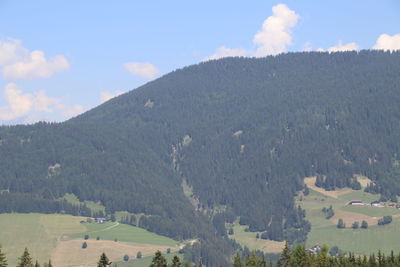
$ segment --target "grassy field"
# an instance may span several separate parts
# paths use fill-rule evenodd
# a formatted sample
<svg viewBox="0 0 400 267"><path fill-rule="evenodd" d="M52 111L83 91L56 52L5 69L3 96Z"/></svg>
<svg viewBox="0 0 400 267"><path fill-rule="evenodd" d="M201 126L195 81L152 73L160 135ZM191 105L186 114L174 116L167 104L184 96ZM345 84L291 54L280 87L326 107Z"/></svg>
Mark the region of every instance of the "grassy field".
<svg viewBox="0 0 400 267"><path fill-rule="evenodd" d="M299 198L297 202L305 209L307 218L312 223L312 228L309 234L306 246L310 247L316 244L326 244L330 246L336 245L345 251L352 251L356 253L365 254L381 250L387 253L391 250L400 251L400 244L397 237L400 236L400 210L390 207L385 207L381 208L368 206L347 206L348 201L356 199L361 200L366 203L379 199L379 195L374 195L366 193L361 190L356 191L352 190L341 190L341 193L332 194L330 190L328 193L323 190L314 191L312 186L309 186L310 190L310 195ZM355 230L351 228L351 222L365 220L369 223L369 229L359 229ZM390 225L380 226L376 225L378 219L385 215L393 215L393 221ZM325 219L325 214L321 211L323 207L329 207L331 204L336 215L331 219ZM346 229L338 229L336 225L339 218L343 218L346 223Z"/></svg>
<svg viewBox="0 0 400 267"><path fill-rule="evenodd" d="M250 250L259 250L263 251L267 253L279 253L281 252L283 248L285 243L284 242L280 242L269 240L258 239L256 238L257 232L246 232L244 231L247 226L244 226L240 225L236 222L234 226L233 225L234 235L229 236L234 239L240 244L243 246L247 246Z"/></svg>
<svg viewBox="0 0 400 267"><path fill-rule="evenodd" d="M173 251L178 250L177 241L152 233L140 228L116 223L106 223L102 224L88 223L81 224L80 221L86 218L67 215L23 214L0 214L0 242L7 255L9 266L16 265L18 259L21 255L25 247L28 247L32 258L42 263L51 258L56 267L73 266L90 266L95 264L99 256L102 252L106 252L111 261L118 261L122 260L123 255L127 254L131 257L135 257L137 252L141 251L144 256L150 256L157 250L166 251L169 247ZM88 233L91 239L87 240L88 247L82 250L83 236ZM95 240L98 235L102 240ZM113 241L117 238L118 242Z"/></svg>
<svg viewBox="0 0 400 267"><path fill-rule="evenodd" d="M116 262L117 266L120 267L146 267L150 266L153 256L146 256L148 257L143 257L140 259L130 259L130 260L126 262L124 261ZM164 253L163 255L166 259L168 264L171 263L173 257L176 255L180 258L181 262L183 261L183 255L179 254L175 254L171 253L172 254L166 254Z"/></svg>
<svg viewBox="0 0 400 267"><path fill-rule="evenodd" d="M47 261L50 257L52 251L65 234L70 234L85 231L85 227L79 224L80 217L75 217L67 215L54 215L32 214L0 214L0 241L7 256L9 265L15 265L17 258L21 256L24 248L27 247L33 257L41 262Z"/></svg>
<svg viewBox="0 0 400 267"><path fill-rule="evenodd" d="M63 198L69 202L69 203L77 205L82 204L87 204L85 205L93 211L91 212L96 212L105 211L105 207L102 205L98 203L96 203L92 201L88 201L80 202L78 198L73 194L67 194L69 193L65 194Z"/></svg>
<svg viewBox="0 0 400 267"><path fill-rule="evenodd" d="M169 238L152 233L141 228L136 227L115 222L105 222L107 223L100 224L92 223L88 224L84 224L87 230L78 234L76 233L69 236L70 238L74 239L78 238L82 239L84 235L88 234L90 239L95 239L100 236L100 240L110 240L114 241L116 239L123 242L130 242L146 244L175 247L178 242Z"/></svg>

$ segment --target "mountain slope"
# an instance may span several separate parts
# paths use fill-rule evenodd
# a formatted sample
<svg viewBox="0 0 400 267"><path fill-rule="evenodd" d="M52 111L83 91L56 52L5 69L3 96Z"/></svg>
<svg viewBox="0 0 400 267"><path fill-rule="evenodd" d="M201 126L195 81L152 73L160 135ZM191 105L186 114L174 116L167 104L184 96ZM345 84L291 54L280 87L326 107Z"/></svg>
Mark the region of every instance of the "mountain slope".
<svg viewBox="0 0 400 267"><path fill-rule="evenodd" d="M110 212L121 210L152 215L141 222L142 226L158 233L177 238L201 237L209 241L216 231L220 237L225 235L224 222L231 221L237 216L254 231L267 231L268 238L276 240L304 241L310 225L304 220L304 212L295 206L293 196L302 189L304 176L318 175L322 186L328 189L358 186L352 174L361 173L384 185L394 179L387 178L400 147L400 53L362 51L337 53L295 53L263 58L228 58L187 67L173 72L128 93L113 99L94 109L66 122L58 124L41 123L29 126L0 127L0 189L9 189L10 193L0 195L4 203L9 202L14 211L24 204L17 201L22 195L32 203L44 198L50 202L66 193L74 193L81 200L101 201ZM400 188L383 186L372 189L392 198L400 193ZM192 187L196 208L185 195L181 186L183 180Z"/></svg>

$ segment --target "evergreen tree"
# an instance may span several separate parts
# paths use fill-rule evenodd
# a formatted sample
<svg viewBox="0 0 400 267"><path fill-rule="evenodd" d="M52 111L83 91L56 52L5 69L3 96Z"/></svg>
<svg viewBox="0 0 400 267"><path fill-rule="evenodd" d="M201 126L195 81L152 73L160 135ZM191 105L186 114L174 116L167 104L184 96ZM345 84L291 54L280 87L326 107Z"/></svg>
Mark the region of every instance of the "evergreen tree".
<svg viewBox="0 0 400 267"><path fill-rule="evenodd" d="M175 255L172 260L172 262L171 267L181 267L182 265L178 256Z"/></svg>
<svg viewBox="0 0 400 267"><path fill-rule="evenodd" d="M308 257L309 257L305 249L302 245L297 245L294 249L291 255L290 260L290 266L297 267L306 267L310 266Z"/></svg>
<svg viewBox="0 0 400 267"><path fill-rule="evenodd" d="M50 260L46 263L44 263L43 267L53 267L52 262L51 264L51 260Z"/></svg>
<svg viewBox="0 0 400 267"><path fill-rule="evenodd" d="M241 259L239 253L236 253L235 258L234 256L234 260L233 267L243 267L243 265L241 261Z"/></svg>
<svg viewBox="0 0 400 267"><path fill-rule="evenodd" d="M8 265L5 253L3 251L2 253L2 248L0 245L0 267L7 267Z"/></svg>
<svg viewBox="0 0 400 267"><path fill-rule="evenodd" d="M106 267L110 265L111 265L111 263L105 253L103 252L100 257L98 264L97 262L97 267Z"/></svg>
<svg viewBox="0 0 400 267"><path fill-rule="evenodd" d="M37 260L36 261L34 267L41 267L41 266ZM45 265L44 267L46 267Z"/></svg>
<svg viewBox="0 0 400 267"><path fill-rule="evenodd" d="M17 267L33 267L33 264L32 259L29 253L27 248L26 247L22 255L19 259L19 263L18 263Z"/></svg>
<svg viewBox="0 0 400 267"><path fill-rule="evenodd" d="M288 242L287 243L286 241L285 246L281 254L277 264L278 267L284 267L289 266L290 260L290 250Z"/></svg>
<svg viewBox="0 0 400 267"><path fill-rule="evenodd" d="M154 256L150 265L150 267L166 267L167 265L165 257L164 257L160 251L157 251Z"/></svg>

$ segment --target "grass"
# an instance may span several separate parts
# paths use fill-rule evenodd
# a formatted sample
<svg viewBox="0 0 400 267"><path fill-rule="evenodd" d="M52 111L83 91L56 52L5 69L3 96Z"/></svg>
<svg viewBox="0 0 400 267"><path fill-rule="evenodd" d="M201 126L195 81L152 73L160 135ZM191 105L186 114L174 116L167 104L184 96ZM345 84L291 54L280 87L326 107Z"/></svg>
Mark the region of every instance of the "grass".
<svg viewBox="0 0 400 267"><path fill-rule="evenodd" d="M336 245L344 251L350 251L361 254L368 254L380 250L388 254L391 250L400 251L400 244L397 239L400 234L400 218L397 217L400 211L391 207L380 208L367 206L345 206L349 200L358 199L367 203L379 199L379 195L374 195L366 193L361 190L356 191L352 190L344 194L334 195L337 197L330 197L320 192L310 190L310 195L302 197L302 202L299 198L297 202L306 210L306 217L311 223L312 227L307 240L306 246L310 247L316 244L326 244L330 247ZM378 218L382 217L385 215L394 215L392 223L384 226L370 225L368 229L359 229L355 230L350 228L351 224L347 223L347 229L337 229L336 224L339 216L346 216L345 221L360 218L368 218L367 221L376 223ZM324 207L329 207L331 204L335 212L335 217L330 220L325 219L325 214L320 210Z"/></svg>
<svg viewBox="0 0 400 267"><path fill-rule="evenodd" d="M108 222L101 224L93 223L89 223L85 224L87 231L76 234L77 233L68 236L73 239L78 238L83 238L87 234L90 239L96 239L96 237L100 237L101 240L112 240L116 239L123 242L131 242L145 244L164 246L169 246L173 247L177 245L178 242L172 239L152 233L144 229L128 225L122 224L115 222Z"/></svg>
<svg viewBox="0 0 400 267"><path fill-rule="evenodd" d="M362 206L346 206L341 208L341 210L359 213L362 214L369 216L376 217L382 217L386 215L393 215L400 214L400 210L392 207L386 207L378 208L380 207Z"/></svg>
<svg viewBox="0 0 400 267"><path fill-rule="evenodd" d="M69 203L77 205L82 204L86 204L86 206L92 210L92 214L94 212L101 212L99 211L105 212L105 207L102 205L98 203L92 201L88 201L80 202L78 198L73 194L67 194L69 193L65 194L63 198L69 202Z"/></svg>
<svg viewBox="0 0 400 267"><path fill-rule="evenodd" d="M270 240L258 239L256 238L257 232L248 232L244 231L247 226L243 226L236 222L233 227L234 233L235 234L230 236L231 238L236 240L240 245L246 246L251 250L259 250L263 251L267 253L280 253L282 250L284 246L284 242L279 242Z"/></svg>
<svg viewBox="0 0 400 267"><path fill-rule="evenodd" d="M143 257L140 259L130 259L130 260L126 262L124 261L116 262L116 265L119 267L146 267L150 266L153 256L146 256L148 257ZM182 255L178 254L174 254L173 253L169 254L163 254L163 255L166 259L168 264L172 262L172 258L176 255L180 258L181 262L183 261Z"/></svg>
<svg viewBox="0 0 400 267"><path fill-rule="evenodd" d="M16 265L18 259L22 254L24 248L28 247L31 255L34 259L38 259L41 263L48 260L50 258L51 252L55 247L57 243L65 233L71 233L83 231L86 229L78 223L82 218L65 215L51 215L33 214L0 214L0 241L7 256L9 265Z"/></svg>
<svg viewBox="0 0 400 267"><path fill-rule="evenodd" d="M58 267L71 266L77 262L81 265L96 263L93 260L97 261L102 251L109 252L114 262L117 258L122 260L123 255L127 254L132 257L135 257L137 252L141 251L144 256L151 255L157 250L166 251L168 247L173 251L178 250L177 241L149 232L141 228L109 222L104 224L89 223L81 224L80 221L86 218L68 215L50 214L48 215L31 213L29 214L0 214L0 242L7 257L10 266L15 266L25 247L27 247L33 259L43 263L51 259ZM81 247L83 240L85 234L89 234L91 239L87 241L89 245L84 251ZM98 236L102 238L98 241L94 239ZM116 237L119 242L113 242Z"/></svg>

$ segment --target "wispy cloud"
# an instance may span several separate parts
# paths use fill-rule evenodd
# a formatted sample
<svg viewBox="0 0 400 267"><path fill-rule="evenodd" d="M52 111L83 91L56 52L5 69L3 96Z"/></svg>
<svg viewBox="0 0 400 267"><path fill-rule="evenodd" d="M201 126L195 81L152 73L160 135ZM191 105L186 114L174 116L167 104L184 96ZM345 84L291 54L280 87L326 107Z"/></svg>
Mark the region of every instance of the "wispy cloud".
<svg viewBox="0 0 400 267"><path fill-rule="evenodd" d="M158 75L159 71L157 67L150 63L146 62L129 62L124 64L123 63L124 68L129 72L134 75L135 75L149 79L154 78Z"/></svg>
<svg viewBox="0 0 400 267"><path fill-rule="evenodd" d="M62 54L49 59L46 58L44 52L39 50L30 51L23 46L21 41L9 38L0 42L0 66L4 78L11 80L22 80L38 78L46 78L51 76L55 73L65 71L69 69L69 62Z"/></svg>

